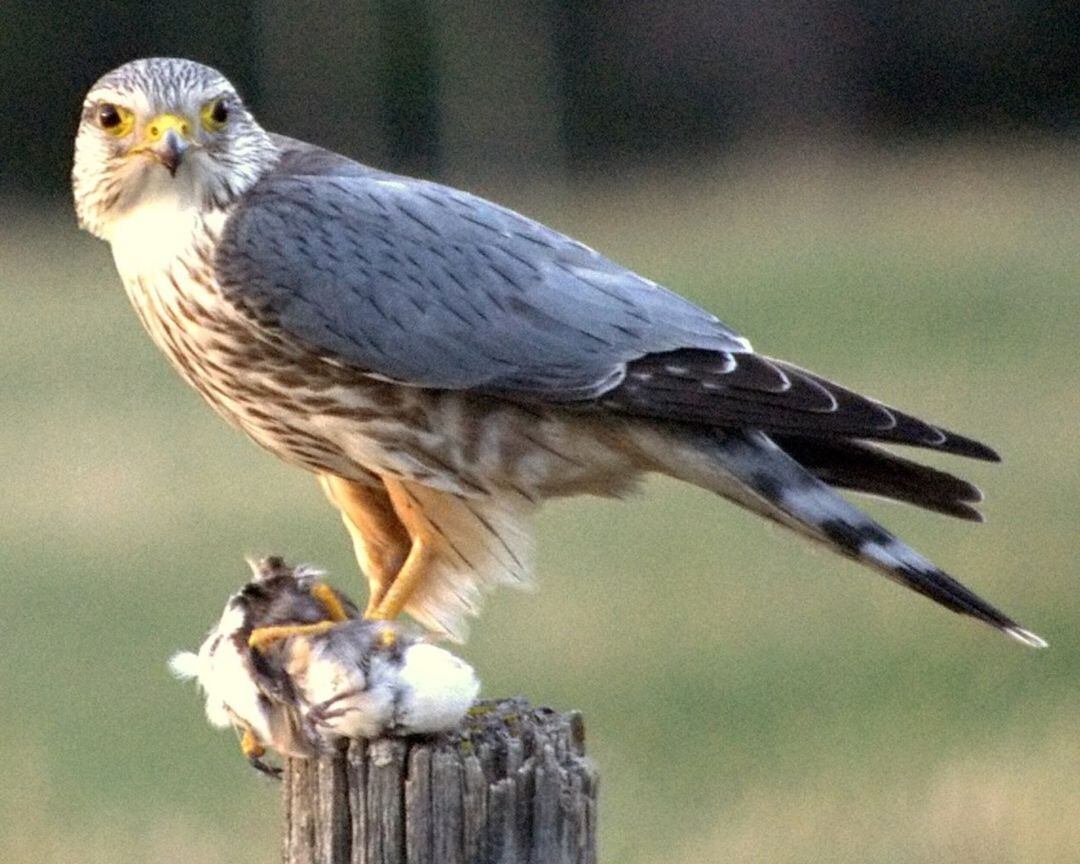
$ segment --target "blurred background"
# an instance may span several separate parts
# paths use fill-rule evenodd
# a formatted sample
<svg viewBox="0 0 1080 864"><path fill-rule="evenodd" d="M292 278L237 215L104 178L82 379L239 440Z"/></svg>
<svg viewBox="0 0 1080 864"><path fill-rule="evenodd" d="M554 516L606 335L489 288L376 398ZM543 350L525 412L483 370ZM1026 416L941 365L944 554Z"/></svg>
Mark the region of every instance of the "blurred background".
<svg viewBox="0 0 1080 864"><path fill-rule="evenodd" d="M164 662L175 649L195 646L247 571L242 556L274 552L327 567L337 585L362 595L346 536L310 478L275 461L216 419L167 367L131 314L105 245L76 230L66 179L81 96L101 73L139 55L182 55L217 66L240 88L265 126L389 168L460 184L550 223L714 310L763 349L997 446L1004 465L940 461L984 487L988 524L979 527L872 501L867 506L931 557L1050 640L1050 651L1031 652L694 490L659 481L626 505L581 500L548 507L540 521L539 593L493 595L462 653L479 668L487 695L526 694L536 702L585 711L590 750L602 769L601 859L608 862L1070 862L1080 860L1080 641L1075 574L1080 493L1076 431L1080 421L1080 4L1073 2L652 2L645 0L444 3L387 0L349 3L0 3L0 507L0 760L0 861L265 863L277 857L278 789L247 768L232 736L206 727L195 690L170 679Z"/></svg>

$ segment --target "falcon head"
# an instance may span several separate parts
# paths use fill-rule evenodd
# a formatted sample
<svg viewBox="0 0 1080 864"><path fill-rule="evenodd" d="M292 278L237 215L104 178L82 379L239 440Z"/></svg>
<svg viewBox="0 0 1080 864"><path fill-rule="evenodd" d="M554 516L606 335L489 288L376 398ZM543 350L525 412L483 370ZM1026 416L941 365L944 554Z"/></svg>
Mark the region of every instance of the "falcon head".
<svg viewBox="0 0 1080 864"><path fill-rule="evenodd" d="M277 158L277 148L247 109L231 84L216 70L183 58L152 58L132 61L110 72L95 83L84 100L76 141L73 174L73 193L80 226L103 239L109 239L111 226L122 216L145 203L160 202L183 209L202 210L225 207L246 191Z"/></svg>

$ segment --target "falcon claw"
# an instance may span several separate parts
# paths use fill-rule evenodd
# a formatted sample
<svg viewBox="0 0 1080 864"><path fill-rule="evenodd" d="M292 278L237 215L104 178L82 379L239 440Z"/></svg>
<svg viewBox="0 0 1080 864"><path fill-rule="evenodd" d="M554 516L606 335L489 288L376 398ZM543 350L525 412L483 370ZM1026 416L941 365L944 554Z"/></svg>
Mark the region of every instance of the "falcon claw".
<svg viewBox="0 0 1080 864"><path fill-rule="evenodd" d="M249 764L259 772L264 775L274 780L280 781L283 773L283 768L272 765L264 761L261 757L249 754L248 759Z"/></svg>
<svg viewBox="0 0 1080 864"><path fill-rule="evenodd" d="M262 758L266 752L265 746L255 733L249 728L245 728L241 737L240 746L250 765L263 774L274 779L281 779L282 769L265 762Z"/></svg>

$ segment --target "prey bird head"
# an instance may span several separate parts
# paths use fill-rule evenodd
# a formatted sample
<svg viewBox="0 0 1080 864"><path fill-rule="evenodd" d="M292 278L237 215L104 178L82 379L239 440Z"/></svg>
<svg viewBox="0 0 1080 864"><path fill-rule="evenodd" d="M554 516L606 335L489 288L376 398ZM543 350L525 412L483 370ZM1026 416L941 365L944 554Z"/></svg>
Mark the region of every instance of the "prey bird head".
<svg viewBox="0 0 1080 864"><path fill-rule="evenodd" d="M143 204L164 200L179 207L200 210L225 207L247 190L276 159L277 149L242 102L235 89L218 71L186 59L153 58L132 61L106 74L94 84L84 100L76 142L73 175L73 191L80 226L107 240L114 221Z"/></svg>
<svg viewBox="0 0 1080 864"><path fill-rule="evenodd" d="M321 572L308 567L289 568L279 557L249 562L254 576L229 598L221 616L196 653L183 650L170 659L171 670L182 679L197 679L206 696L205 713L211 724L222 729L232 726L286 755L307 756L314 752L309 737L303 732L291 682L249 646L249 639L254 629L281 625L314 623L327 619L327 597L346 617L360 614L349 599L320 582Z"/></svg>

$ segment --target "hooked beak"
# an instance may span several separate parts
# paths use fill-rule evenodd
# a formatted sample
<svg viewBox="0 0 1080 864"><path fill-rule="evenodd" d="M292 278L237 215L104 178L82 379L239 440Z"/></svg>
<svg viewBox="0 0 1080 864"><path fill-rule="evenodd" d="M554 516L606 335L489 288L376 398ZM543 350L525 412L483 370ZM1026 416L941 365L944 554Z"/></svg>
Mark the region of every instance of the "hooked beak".
<svg viewBox="0 0 1080 864"><path fill-rule="evenodd" d="M160 114L151 119L146 125L141 141L129 151L130 155L143 154L155 160L167 169L171 176L175 176L185 154L191 146L197 146L192 134L192 127L189 121L175 114Z"/></svg>

